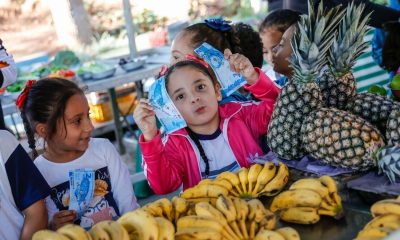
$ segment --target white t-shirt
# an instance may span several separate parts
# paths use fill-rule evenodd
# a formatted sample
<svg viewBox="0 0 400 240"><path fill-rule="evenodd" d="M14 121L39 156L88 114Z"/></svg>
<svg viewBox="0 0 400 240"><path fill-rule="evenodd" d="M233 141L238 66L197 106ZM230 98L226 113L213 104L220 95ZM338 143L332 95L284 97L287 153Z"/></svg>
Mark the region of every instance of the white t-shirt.
<svg viewBox="0 0 400 240"><path fill-rule="evenodd" d="M0 239L19 239L24 222L24 218L23 211L33 204L40 200L45 198L49 195L50 189L46 182L33 163L33 162L29 156L13 135L6 131L0 129L0 227Z"/></svg>
<svg viewBox="0 0 400 240"><path fill-rule="evenodd" d="M208 178L214 179L221 173L226 171L233 172L239 171L240 167L229 144L225 139L220 129L217 129L217 131L210 135L204 135L196 134L199 140L209 161L209 165L210 169L209 173ZM199 166L200 166L201 177L202 179L206 178L205 169L206 164L202 158L200 158Z"/></svg>
<svg viewBox="0 0 400 240"><path fill-rule="evenodd" d="M69 171L79 169L93 169L95 172L95 188L94 197L88 208L80 219L74 222L87 229L96 223L103 220L115 220L120 216L127 212L139 208L134 193L127 166L122 161L114 146L106 139L92 138L89 143L89 147L82 156L68 163L55 163L45 159L41 154L34 162L52 189L50 196L45 199L49 214L49 221L51 221L55 213L62 210L68 210L69 204ZM106 186L108 193L100 191L99 185Z"/></svg>

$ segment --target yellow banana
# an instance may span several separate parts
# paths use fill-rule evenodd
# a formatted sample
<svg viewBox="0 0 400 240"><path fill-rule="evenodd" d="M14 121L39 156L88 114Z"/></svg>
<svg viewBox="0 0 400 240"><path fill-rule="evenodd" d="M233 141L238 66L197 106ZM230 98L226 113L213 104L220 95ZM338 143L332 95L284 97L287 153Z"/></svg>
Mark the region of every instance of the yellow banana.
<svg viewBox="0 0 400 240"><path fill-rule="evenodd" d="M266 184L264 188L260 191L260 195L271 196L273 196L279 193L284 187L287 183L289 178L289 171L286 165L280 162L279 167L275 176L270 182Z"/></svg>
<svg viewBox="0 0 400 240"><path fill-rule="evenodd" d="M158 231L158 227L155 218L145 211L140 209L135 210L125 214L118 219L118 222L127 230L130 237L135 237L135 239L151 240L158 239L159 234Z"/></svg>
<svg viewBox="0 0 400 240"><path fill-rule="evenodd" d="M166 240L174 240L175 229L173 224L165 218L163 217L156 217L155 219L157 223L159 235L159 239Z"/></svg>
<svg viewBox="0 0 400 240"><path fill-rule="evenodd" d="M221 233L211 229L207 228L193 227L195 228L187 228L180 230L178 230L175 234L175 240L222 240L222 236Z"/></svg>
<svg viewBox="0 0 400 240"><path fill-rule="evenodd" d="M198 185L192 188L186 189L180 196L186 199L195 198L209 197L213 197L215 198L221 195L227 196L229 192L226 188L216 185L212 184L209 184L205 185Z"/></svg>
<svg viewBox="0 0 400 240"><path fill-rule="evenodd" d="M95 240L113 240L109 234L102 228L98 226L94 225L89 231L89 233L92 239Z"/></svg>
<svg viewBox="0 0 400 240"><path fill-rule="evenodd" d="M186 199L187 201L195 204L198 203L203 202L207 202L214 206L216 205L216 202L217 198L213 197L203 197L201 198L191 198Z"/></svg>
<svg viewBox="0 0 400 240"><path fill-rule="evenodd" d="M238 195L234 189L233 190L233 186L231 182L225 179L218 179L214 180L213 184L218 185L227 189L229 192L234 194L238 196Z"/></svg>
<svg viewBox="0 0 400 240"><path fill-rule="evenodd" d="M392 214L388 214L384 215L381 215L376 217L369 222L365 227L366 228L372 228L381 227L394 230L400 229L400 215Z"/></svg>
<svg viewBox="0 0 400 240"><path fill-rule="evenodd" d="M284 238L286 240L299 240L301 239L299 234L294 228L288 227L284 227L276 230L276 232L280 233Z"/></svg>
<svg viewBox="0 0 400 240"><path fill-rule="evenodd" d="M234 187L235 187L239 194L240 194L244 193L241 190L240 185L240 181L238 175L234 173L230 172L223 172L217 176L217 179L225 179L231 182Z"/></svg>
<svg viewBox="0 0 400 240"><path fill-rule="evenodd" d="M275 240L285 240L285 239L280 233L270 230L262 229L262 230L258 232L254 239L255 240L270 240L268 239Z"/></svg>
<svg viewBox="0 0 400 240"><path fill-rule="evenodd" d="M60 233L49 230L40 230L33 235L32 240L69 240L69 238ZM107 240L106 238L105 240Z"/></svg>
<svg viewBox="0 0 400 240"><path fill-rule="evenodd" d="M323 185L318 179L310 178L304 178L306 179L301 179L295 182L291 185L289 189L291 190L302 189L307 189L312 190L318 193L323 199L327 197L329 197L329 193L328 188Z"/></svg>
<svg viewBox="0 0 400 240"><path fill-rule="evenodd" d="M356 238L356 240L362 240L368 238L377 238L381 239L386 237L387 236L392 232L391 229L389 229L381 227L376 227L378 228L369 228L361 230L358 234Z"/></svg>
<svg viewBox="0 0 400 240"><path fill-rule="evenodd" d="M166 198L162 198L157 200L156 201L152 203L159 206L160 206L163 211L162 210L163 214L161 217L164 217L170 221L173 221L173 208L172 204L170 200Z"/></svg>
<svg viewBox="0 0 400 240"><path fill-rule="evenodd" d="M125 240L129 240L129 236L127 231L126 230L120 223L113 221L103 221L99 222L92 227L97 228L101 228L105 231L106 231L110 238L110 239L114 240L115 239Z"/></svg>
<svg viewBox="0 0 400 240"><path fill-rule="evenodd" d="M293 207L295 208L291 208L284 210L280 213L280 217L283 221L300 224L313 224L319 221L320 217L318 213L316 208L308 207Z"/></svg>
<svg viewBox="0 0 400 240"><path fill-rule="evenodd" d="M243 236L235 220L236 220L236 216L237 214L236 209L233 202L231 198L222 195L217 198L216 205L216 207L219 211L223 213L229 224L234 231L237 236L241 239L243 239Z"/></svg>
<svg viewBox="0 0 400 240"><path fill-rule="evenodd" d="M328 188L329 193L334 193L338 192L336 181L330 176L324 175L325 176L321 176L319 179L322 184Z"/></svg>
<svg viewBox="0 0 400 240"><path fill-rule="evenodd" d="M213 218L215 219L223 225L224 229L230 237L227 238L229 239L238 239L236 235L231 228L228 223L226 219L222 213L210 204L206 202L200 202L195 205L196 216L200 216Z"/></svg>
<svg viewBox="0 0 400 240"><path fill-rule="evenodd" d="M220 233L222 234L223 230L223 225L214 218L210 217L200 216L187 216L180 218L177 222L177 231L180 231L186 228L194 228L198 227L203 228L207 228Z"/></svg>
<svg viewBox="0 0 400 240"><path fill-rule="evenodd" d="M236 210L237 216L236 220L238 221L240 230L245 240L249 238L248 232L246 227L246 223L247 217L249 213L249 208L246 201L242 199L238 198L234 198L232 199Z"/></svg>
<svg viewBox="0 0 400 240"><path fill-rule="evenodd" d="M261 187L265 186L266 184L274 178L276 171L276 167L274 163L270 162L266 162L264 165L257 178L257 181L255 186L252 192L254 194L258 194L260 190L261 192Z"/></svg>
<svg viewBox="0 0 400 240"><path fill-rule="evenodd" d="M393 214L400 215L400 202L394 199L384 199L386 200L382 200L375 203L371 206L371 212L374 218L375 217L380 215L389 214Z"/></svg>
<svg viewBox="0 0 400 240"><path fill-rule="evenodd" d="M67 224L57 230L57 232L66 236L72 240L88 240L88 236L85 230L86 229L84 229L78 225L72 224Z"/></svg>
<svg viewBox="0 0 400 240"><path fill-rule="evenodd" d="M248 193L247 187L248 181L248 169L244 167L242 167L238 172L238 174L237 172L240 181L243 192L244 193Z"/></svg>
<svg viewBox="0 0 400 240"><path fill-rule="evenodd" d="M214 182L214 180L207 178L206 179L202 179L197 185L200 185L205 184L205 185L209 184L213 184Z"/></svg>
<svg viewBox="0 0 400 240"><path fill-rule="evenodd" d="M171 201L173 206L174 212L174 216L175 224L179 217L186 213L189 207L189 204L186 199L176 196L174 196Z"/></svg>
<svg viewBox="0 0 400 240"><path fill-rule="evenodd" d="M253 164L248 171L248 180L249 186L248 193L252 193L254 187L257 181L259 173L260 173L263 168L263 166L259 164Z"/></svg>
<svg viewBox="0 0 400 240"><path fill-rule="evenodd" d="M296 190L292 190L284 191L274 198L270 207L271 211L275 212L279 210L284 209L295 207L308 207L319 208L321 204L322 200L319 194L312 190L304 189L298 189Z"/></svg>
<svg viewBox="0 0 400 240"><path fill-rule="evenodd" d="M260 229L274 230L276 228L277 220L276 216L272 212L268 212L270 213L263 219L262 220L259 224Z"/></svg>
<svg viewBox="0 0 400 240"><path fill-rule="evenodd" d="M163 210L161 206L157 205L152 202L142 207L141 209L149 213L154 217L163 217Z"/></svg>
<svg viewBox="0 0 400 240"><path fill-rule="evenodd" d="M264 206L259 199L253 199L247 202L247 203L249 207L249 213L247 217L247 218L250 222L250 226L249 235L250 239L253 239L255 237L257 224L261 222L266 216L267 212Z"/></svg>

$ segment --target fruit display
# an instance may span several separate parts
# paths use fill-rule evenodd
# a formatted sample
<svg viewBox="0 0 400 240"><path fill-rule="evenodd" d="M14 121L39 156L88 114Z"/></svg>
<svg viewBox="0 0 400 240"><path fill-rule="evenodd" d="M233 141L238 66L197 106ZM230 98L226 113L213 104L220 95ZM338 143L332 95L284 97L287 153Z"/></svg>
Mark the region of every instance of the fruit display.
<svg viewBox="0 0 400 240"><path fill-rule="evenodd" d="M388 119L386 127L386 137L389 146L398 145L400 145L400 109L395 109L394 111L393 109L388 118Z"/></svg>
<svg viewBox="0 0 400 240"><path fill-rule="evenodd" d="M382 133L386 133L386 124L392 111L395 110L400 110L400 104L390 99L370 93L360 93L355 96L352 100L347 103L346 110L363 118L378 127L378 128Z"/></svg>
<svg viewBox="0 0 400 240"><path fill-rule="evenodd" d="M290 63L293 70L293 76L286 85L282 88L275 104L274 110L268 127L267 140L269 148L281 158L289 160L298 159L306 155L301 144L300 133L301 125L304 119L309 113L322 107L323 105L322 95L316 80L322 68L327 62L326 54L334 37L333 32L343 16L344 12L337 7L331 9L328 13L324 13L322 0L319 4L316 14L312 8L309 8L309 15L302 15L300 22L297 25L297 29L291 42L293 51Z"/></svg>
<svg viewBox="0 0 400 240"><path fill-rule="evenodd" d="M304 148L311 156L333 166L337 166L345 168L349 168L359 171L367 170L376 165L373 159L373 155L380 147L384 146L384 141L379 131L371 124L360 117L356 116L344 111L336 109L322 108L311 113L306 117L301 129L301 137Z"/></svg>
<svg viewBox="0 0 400 240"><path fill-rule="evenodd" d="M232 196L244 198L255 198L261 196L273 196L279 193L285 186L288 181L289 175L289 170L285 164L281 163L277 166L271 162L267 162L263 165L257 164L252 165L249 169L245 168L241 168L237 173L225 172L221 173L215 180L205 179L199 182L199 184L191 188L185 190L180 196L192 202L207 201L213 204L220 195L227 196Z"/></svg>
<svg viewBox="0 0 400 240"><path fill-rule="evenodd" d="M390 199L382 200L377 202L371 206L371 211L373 218L358 234L355 240L359 240L370 239L376 240L383 239L393 232L400 229L400 196L396 199Z"/></svg>
<svg viewBox="0 0 400 240"><path fill-rule="evenodd" d="M311 178L301 179L293 183L288 190L281 193L274 198L269 209L273 212L279 212L280 218L282 220L288 222L300 224L314 224L320 220L320 215L325 215L333 217L337 219L341 218L343 215L343 209L341 199L339 195L335 180L329 176L323 176L319 178Z"/></svg>
<svg viewBox="0 0 400 240"><path fill-rule="evenodd" d="M74 71L70 70L58 70L56 71L51 73L46 77L66 78L64 79L74 80L74 79L76 75Z"/></svg>
<svg viewBox="0 0 400 240"><path fill-rule="evenodd" d="M87 240L96 239L91 236L89 232L87 232L81 227L77 225L71 224L67 224L56 231L46 230L42 230L35 233L32 239L33 240Z"/></svg>
<svg viewBox="0 0 400 240"><path fill-rule="evenodd" d="M379 168L379 173L383 173L387 176L391 183L399 182L400 178L400 147L398 144L397 146L391 147L387 147L380 149L378 153L376 155L376 161Z"/></svg>
<svg viewBox="0 0 400 240"><path fill-rule="evenodd" d="M328 69L324 71L319 80L319 84L326 107L334 107L343 110L350 98L354 97L356 94L356 84L355 79L352 73L352 68L355 64L357 59L369 45L369 43L364 41L364 37L368 29L367 24L371 13L366 16L361 16L365 6L362 4L356 6L352 3L347 6L346 12L338 28L338 32L329 50L328 59Z"/></svg>

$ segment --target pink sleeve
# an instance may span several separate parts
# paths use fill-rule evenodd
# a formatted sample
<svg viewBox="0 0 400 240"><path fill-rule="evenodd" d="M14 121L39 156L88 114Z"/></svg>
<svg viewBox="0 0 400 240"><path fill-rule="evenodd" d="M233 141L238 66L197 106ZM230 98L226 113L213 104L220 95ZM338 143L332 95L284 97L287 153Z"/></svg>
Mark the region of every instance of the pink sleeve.
<svg viewBox="0 0 400 240"><path fill-rule="evenodd" d="M276 100L280 90L272 80L262 72L259 68L255 68L259 73L259 79L255 84L251 85L244 85L245 89L249 90L254 96L261 100L261 102L256 102L243 104L241 112L241 116L249 127L251 129L253 136L258 137L267 133L268 126L274 107Z"/></svg>
<svg viewBox="0 0 400 240"><path fill-rule="evenodd" d="M141 149L143 157L143 168L148 181L151 187L156 194L166 194L175 191L182 185L183 168L178 159L176 159L177 154L172 154L180 151L179 149L171 150L173 149L167 150L167 145L165 146L163 145L160 132L150 141L145 142L142 134L140 137L139 142ZM168 146L169 148L173 148L173 146Z"/></svg>
<svg viewBox="0 0 400 240"><path fill-rule="evenodd" d="M260 69L259 68L255 68L255 69L259 74L259 78L255 84L251 85L248 84L244 85L244 88L252 93L256 98L261 100L262 101L266 100L270 101L274 103L280 91L280 90L276 84Z"/></svg>

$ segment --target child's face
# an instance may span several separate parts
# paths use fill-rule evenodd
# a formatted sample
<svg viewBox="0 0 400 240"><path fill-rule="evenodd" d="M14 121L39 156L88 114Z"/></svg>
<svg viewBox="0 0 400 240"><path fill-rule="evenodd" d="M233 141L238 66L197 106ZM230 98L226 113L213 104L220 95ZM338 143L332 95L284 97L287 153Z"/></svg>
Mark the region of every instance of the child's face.
<svg viewBox="0 0 400 240"><path fill-rule="evenodd" d="M198 133L204 133L204 128L218 126L219 122L218 107L218 103L222 98L220 91L219 85L214 85L209 77L193 67L187 66L176 70L170 75L167 90L172 100L189 127L194 131ZM210 129L208 130L215 131L215 129Z"/></svg>
<svg viewBox="0 0 400 240"><path fill-rule="evenodd" d="M273 49L273 53L272 61L274 62L273 67L275 72L277 72L286 76L291 76L292 72L292 68L289 65L289 57L292 55L291 40L294 34L295 26L293 25L287 29L282 36L280 43Z"/></svg>
<svg viewBox="0 0 400 240"><path fill-rule="evenodd" d="M270 27L261 32L260 35L263 45L263 51L264 59L272 66L274 65L273 60L272 62L273 56L273 51L272 51L279 43L282 37L283 33L272 27Z"/></svg>
<svg viewBox="0 0 400 240"><path fill-rule="evenodd" d="M49 142L49 147L52 147L62 151L68 151L83 152L87 149L93 129L94 129L91 121L89 117L89 108L88 103L86 97L82 94L75 94L67 101L64 114L65 126L64 125L63 119L59 119L57 123L57 131L54 135Z"/></svg>
<svg viewBox="0 0 400 240"><path fill-rule="evenodd" d="M177 62L185 60L187 54L194 54L194 48L191 47L191 42L192 34L181 32L175 38L172 44L171 49L171 56L170 63L171 65L177 63Z"/></svg>

